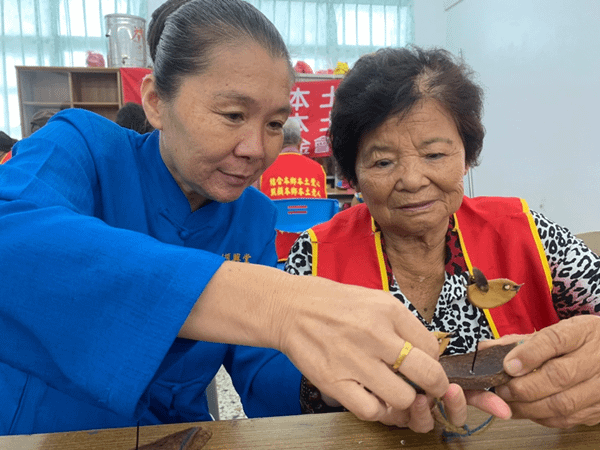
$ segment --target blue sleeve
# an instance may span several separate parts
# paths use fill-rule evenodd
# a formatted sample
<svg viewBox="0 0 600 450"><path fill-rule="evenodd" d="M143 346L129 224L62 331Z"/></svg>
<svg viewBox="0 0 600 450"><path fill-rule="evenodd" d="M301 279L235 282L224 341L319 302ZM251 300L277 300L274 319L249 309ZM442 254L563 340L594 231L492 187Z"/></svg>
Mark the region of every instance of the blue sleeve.
<svg viewBox="0 0 600 450"><path fill-rule="evenodd" d="M0 287L0 331L3 343L0 347L0 361L38 377L54 388L80 399L129 417L135 414L148 383L152 380L196 300L223 260L221 256L162 243L142 233L109 226L98 217L102 207L99 200L103 182L96 173L94 146L104 138L91 127L85 136L78 128L59 117L31 137L20 142L17 154L10 163L0 166L0 272L3 278Z"/></svg>
<svg viewBox="0 0 600 450"><path fill-rule="evenodd" d="M223 364L231 376L233 384L241 399L246 415L250 418L301 414L299 401L301 374L284 354L278 351L271 349L241 346L231 346ZM275 249L275 227L276 213L274 208L271 204L272 210L269 236L262 258L256 262L263 265L276 266L277 262L277 257Z"/></svg>
<svg viewBox="0 0 600 450"><path fill-rule="evenodd" d="M298 370L285 355L275 350L262 348L239 346L232 346L226 357L224 364L241 399L246 414L249 418L301 414L299 399L300 391L301 374Z"/></svg>

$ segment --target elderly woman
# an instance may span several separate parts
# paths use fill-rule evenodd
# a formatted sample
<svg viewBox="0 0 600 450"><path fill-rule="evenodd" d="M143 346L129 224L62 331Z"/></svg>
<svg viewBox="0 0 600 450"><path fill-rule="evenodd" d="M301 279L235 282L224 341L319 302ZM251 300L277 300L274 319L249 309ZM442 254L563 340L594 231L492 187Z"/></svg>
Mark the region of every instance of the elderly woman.
<svg viewBox="0 0 600 450"><path fill-rule="evenodd" d="M390 370L404 341L410 338L419 348L410 355L419 362L412 374L424 373L422 387L433 396L444 396L450 385L441 365L435 360L437 341L408 311L383 292L315 278L295 277L267 265L275 266L275 206L264 196L250 186L280 153L283 139L282 128L290 112L289 93L294 78L288 51L275 26L250 4L239 0L167 0L153 14L147 34L154 72L141 83L143 110L156 131L141 135L91 112L72 108L55 114L45 126L14 146L14 156L0 167L0 337L0 393L0 434L23 434L155 424L210 419L204 390L223 364L229 372L250 417L301 413L301 370L323 390L362 418L397 423L380 399L402 411L415 400L411 387ZM348 299L355 299L352 313L340 313ZM457 412L467 409L449 401L445 403ZM368 323L379 323L384 329L373 330Z"/></svg>
<svg viewBox="0 0 600 450"><path fill-rule="evenodd" d="M386 49L361 57L337 89L331 117L330 138L334 155L344 175L364 199L363 203L304 233L293 246L285 269L292 274L319 276L346 283L389 291L431 331L456 332L445 351L448 355L475 351L478 341L508 336L498 342L526 340L504 358L505 371L516 377L496 391L510 406L514 417L529 418L546 426L563 427L600 422L600 317L600 259L569 231L529 208L524 200L513 198L466 198L463 192L463 178L469 168L477 165L483 143L482 90L472 80L472 71L444 50ZM489 278L508 278L525 285L509 303L495 309L479 309L467 300L467 286L473 266L479 268ZM399 368L413 364L409 354ZM477 393L467 392L467 399Z"/></svg>

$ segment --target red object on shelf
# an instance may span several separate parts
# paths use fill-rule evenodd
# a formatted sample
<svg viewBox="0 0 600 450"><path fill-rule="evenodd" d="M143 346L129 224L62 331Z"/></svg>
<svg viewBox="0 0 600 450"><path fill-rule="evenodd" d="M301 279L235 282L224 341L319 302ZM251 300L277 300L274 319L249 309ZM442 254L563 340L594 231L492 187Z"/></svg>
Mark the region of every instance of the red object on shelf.
<svg viewBox="0 0 600 450"><path fill-rule="evenodd" d="M86 51L86 63L87 67L105 67L105 61L103 55L99 53L90 51Z"/></svg>
<svg viewBox="0 0 600 450"><path fill-rule="evenodd" d="M298 73L313 74L313 71L311 67L306 62L302 61L298 61L294 67L294 70Z"/></svg>

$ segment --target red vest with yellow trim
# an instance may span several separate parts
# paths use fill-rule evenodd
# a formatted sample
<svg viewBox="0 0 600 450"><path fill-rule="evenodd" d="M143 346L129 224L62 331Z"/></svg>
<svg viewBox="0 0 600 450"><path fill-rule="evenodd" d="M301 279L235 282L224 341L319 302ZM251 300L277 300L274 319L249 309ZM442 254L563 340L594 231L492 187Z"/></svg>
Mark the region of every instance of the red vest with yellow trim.
<svg viewBox="0 0 600 450"><path fill-rule="evenodd" d="M455 227L459 234L461 246L469 272L475 265L489 278L508 278L524 285L513 299L505 305L484 311L495 337L516 333L531 333L559 321L551 297L552 281L548 264L538 233L526 202L516 198L479 197L472 199L465 197L460 208L455 214ZM339 213L332 219L309 230L313 246L312 274L340 282L389 291L389 286L381 244L381 234L377 229L365 203Z"/></svg>
<svg viewBox="0 0 600 450"><path fill-rule="evenodd" d="M275 161L262 175L260 179L260 190L271 199L306 198L327 198L326 185L326 175L323 166L300 153L280 153Z"/></svg>
<svg viewBox="0 0 600 450"><path fill-rule="evenodd" d="M11 158L12 154L12 150L4 154L0 159L0 164L2 164L9 160Z"/></svg>

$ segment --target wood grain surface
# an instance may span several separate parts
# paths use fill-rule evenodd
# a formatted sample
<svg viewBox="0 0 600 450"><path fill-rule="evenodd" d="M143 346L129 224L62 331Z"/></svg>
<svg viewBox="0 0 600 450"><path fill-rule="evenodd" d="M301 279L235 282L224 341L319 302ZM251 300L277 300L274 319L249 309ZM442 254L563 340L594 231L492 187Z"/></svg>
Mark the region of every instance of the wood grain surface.
<svg viewBox="0 0 600 450"><path fill-rule="evenodd" d="M495 421L482 433L445 442L439 427L427 434L418 434L406 429L390 427L377 423L360 421L350 413L293 416L273 418L251 419L140 427L140 446L196 424L210 429L213 435L203 448L207 450L290 449L317 450L387 449L506 450L539 449L600 449L600 425L592 427L581 426L568 430L562 430L546 428L525 420ZM104 430L0 437L0 449L41 450L127 450L135 447L136 428L121 428ZM484 413L471 409L469 423L472 429L488 417Z"/></svg>

